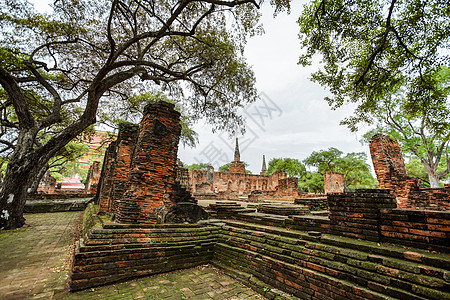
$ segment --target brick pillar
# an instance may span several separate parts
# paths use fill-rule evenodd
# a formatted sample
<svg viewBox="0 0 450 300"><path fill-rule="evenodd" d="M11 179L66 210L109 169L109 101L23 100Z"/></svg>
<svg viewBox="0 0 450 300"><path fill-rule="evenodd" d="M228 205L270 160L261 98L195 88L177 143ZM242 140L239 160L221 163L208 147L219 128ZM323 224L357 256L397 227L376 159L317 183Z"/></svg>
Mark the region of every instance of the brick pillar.
<svg viewBox="0 0 450 300"><path fill-rule="evenodd" d="M128 177L128 184L127 189L118 207L117 220L124 223L147 223L156 221L158 211L163 208L167 208L172 205L175 183L177 154L179 138L181 127L179 121L180 113L174 110L174 105L161 101L155 104L150 104L145 107L143 120L142 120L137 141L130 173Z"/></svg>
<svg viewBox="0 0 450 300"><path fill-rule="evenodd" d="M344 176L343 174L329 171L327 171L324 176L324 190L325 194L330 193L339 193L344 192Z"/></svg>
<svg viewBox="0 0 450 300"><path fill-rule="evenodd" d="M399 207L403 207L407 201L408 195L411 190L419 189L420 184L418 179L409 177L407 174L402 153L397 140L388 136L381 134L376 134L371 138L370 145L370 150L375 172L381 189L391 189L396 196Z"/></svg>
<svg viewBox="0 0 450 300"><path fill-rule="evenodd" d="M331 193L327 195L330 214L329 215L331 226L331 230L332 234L373 241L380 241L380 233L379 229L380 223L380 209L387 208L397 208L395 197L390 190L382 189L361 189L354 192L338 193Z"/></svg>
<svg viewBox="0 0 450 300"><path fill-rule="evenodd" d="M112 173L114 169L114 161L116 154L116 144L115 140L109 144L105 153L99 184L97 193L98 213L106 213L110 211L110 196L112 189Z"/></svg>
<svg viewBox="0 0 450 300"><path fill-rule="evenodd" d="M118 210L119 202L122 198L127 186L128 175L129 175L137 137L139 132L139 125L128 123L120 123L119 128L118 137L116 142L117 146L114 170L112 170L111 179L112 184L111 189L111 213L117 214Z"/></svg>
<svg viewBox="0 0 450 300"><path fill-rule="evenodd" d="M90 166L86 180L85 187L86 191L89 193L96 193L97 191L98 186L100 177L100 162L98 161L94 161L92 165Z"/></svg>

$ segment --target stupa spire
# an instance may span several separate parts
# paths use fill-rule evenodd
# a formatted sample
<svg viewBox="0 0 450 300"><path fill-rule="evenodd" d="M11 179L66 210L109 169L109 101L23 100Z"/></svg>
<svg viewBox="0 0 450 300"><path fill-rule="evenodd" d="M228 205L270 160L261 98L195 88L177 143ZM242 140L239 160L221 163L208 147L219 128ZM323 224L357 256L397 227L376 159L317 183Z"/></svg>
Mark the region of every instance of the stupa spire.
<svg viewBox="0 0 450 300"><path fill-rule="evenodd" d="M234 154L234 161L240 161L240 155L238 142L238 138L236 137L235 153Z"/></svg>
<svg viewBox="0 0 450 300"><path fill-rule="evenodd" d="M266 166L265 155L263 155L263 159L261 173L259 174L264 175L267 170Z"/></svg>

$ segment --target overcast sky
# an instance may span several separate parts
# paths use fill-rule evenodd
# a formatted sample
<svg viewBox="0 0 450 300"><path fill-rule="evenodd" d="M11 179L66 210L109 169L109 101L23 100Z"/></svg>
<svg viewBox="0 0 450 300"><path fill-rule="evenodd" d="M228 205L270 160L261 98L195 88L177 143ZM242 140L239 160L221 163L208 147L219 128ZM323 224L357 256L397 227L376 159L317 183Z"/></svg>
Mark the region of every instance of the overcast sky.
<svg viewBox="0 0 450 300"><path fill-rule="evenodd" d="M267 164L271 158L288 157L303 160L313 151L335 147L345 152L366 152L369 158L368 145L362 146L359 141L363 133L353 134L345 127L339 125L340 120L351 114L353 109L347 107L333 112L324 99L328 92L319 85L310 81L311 73L317 70L318 64L307 68L297 65L298 58L301 52L298 36L299 28L296 22L301 12L303 4L308 1L295 1L290 15L283 13L273 19L273 8L266 4L262 9L262 20L265 31L264 35L251 38L246 48L245 54L256 75L258 92L262 93L264 101L250 105L242 114L247 117L247 135L239 138L241 146L241 160L249 163L248 169L255 173L259 173L262 165L262 155L266 156ZM210 127L201 122L194 127L199 134L200 143L195 149L179 147L179 157L183 162L190 164L201 161L213 163L215 168L233 159L234 140L228 140L228 133L212 133Z"/></svg>
<svg viewBox="0 0 450 300"><path fill-rule="evenodd" d="M262 96L262 100L247 107L242 113L247 119L246 125L247 131L246 136L240 137L241 160L249 163L248 169L255 173L259 173L262 165L262 155L266 156L267 163L273 158L289 157L303 160L314 151L335 147L345 152L366 152L370 158L368 147L359 142L363 133L353 134L345 127L339 125L339 121L353 113L349 106L333 112L324 99L328 92L323 87L310 81L311 73L319 68L318 64L306 68L296 64L301 51L298 36L299 28L296 22L307 0L298 0L293 3L291 14L282 13L273 18L273 9L267 2L262 8L262 20L265 31L264 35L251 38L246 47L245 56L255 72L258 90ZM205 162L212 163L215 169L233 159L235 141L223 132L212 133L210 126L200 122L193 127L199 135L199 143L196 148L183 148L180 144L179 157L186 164ZM32 0L38 10L46 10L48 0Z"/></svg>

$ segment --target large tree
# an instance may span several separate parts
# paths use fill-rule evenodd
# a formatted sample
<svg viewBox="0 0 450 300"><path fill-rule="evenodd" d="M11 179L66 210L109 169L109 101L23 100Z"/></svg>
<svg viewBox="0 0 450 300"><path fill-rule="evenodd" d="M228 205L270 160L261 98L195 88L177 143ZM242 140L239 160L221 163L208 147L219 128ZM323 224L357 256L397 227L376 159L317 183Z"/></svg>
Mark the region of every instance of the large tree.
<svg viewBox="0 0 450 300"><path fill-rule="evenodd" d="M355 132L364 123L373 124L382 110L390 128L403 142L404 148L418 157L427 170L432 186L438 186L439 177L446 174L436 174L436 168L448 145L450 127L448 97L448 84L442 84L442 74L448 68L450 61L449 43L450 39L450 7L447 0L412 0L408 1L388 0L365 0L361 1L341 0L315 0L306 6L299 20L301 44L306 51L301 57L299 63L303 65L310 64L316 54L321 55L324 68L313 74L312 79L330 89L332 96L325 98L334 110L346 103L356 103L355 113L341 122ZM397 109L392 109L393 101Z"/></svg>
<svg viewBox="0 0 450 300"><path fill-rule="evenodd" d="M183 97L193 116L204 116L217 127L227 129L243 122L236 114L236 108L256 99L255 78L242 56L243 47L248 36L260 32L258 25L258 4L253 0L230 1L226 0L115 0L109 1L65 0L55 1L50 15L37 13L28 2L5 0L0 8L0 83L3 91L7 96L0 106L2 110L13 109L18 119L14 122L16 144L8 164L0 195L0 229L18 228L24 224L23 211L29 182L60 149L96 121L97 108L105 102L126 98L129 92L139 88L145 90L160 89L171 93L173 97ZM65 113L73 115L73 121L57 130L45 144L36 143L36 137L44 130L58 127ZM38 102L45 106L46 115L36 116L29 104ZM289 1L275 1L279 7Z"/></svg>
<svg viewBox="0 0 450 300"><path fill-rule="evenodd" d="M274 158L269 161L268 165L267 174L272 174L276 171L281 170L285 171L289 177L297 177L299 178L306 173L306 169L303 163L297 159L289 158Z"/></svg>
<svg viewBox="0 0 450 300"><path fill-rule="evenodd" d="M312 152L311 155L304 160L305 164L316 168L318 173L323 176L328 171L342 173L344 176L344 184L346 188L376 188L377 184L376 180L370 172L370 167L366 162L367 158L366 154L362 152L354 153L348 153L343 157L343 152L335 148L332 147L326 150L321 150Z"/></svg>
<svg viewBox="0 0 450 300"><path fill-rule="evenodd" d="M428 179L426 180L432 188L440 187L440 180L450 174L450 153L449 149L450 137L450 106L446 101L431 103L424 103L415 109L415 113L408 113L405 107L406 103L401 96L396 95L379 102L379 108L371 114L377 122L377 127L365 134L365 139L369 140L375 133L382 132L396 138L405 154L412 155L419 160L426 172Z"/></svg>
<svg viewBox="0 0 450 300"><path fill-rule="evenodd" d="M417 0L404 1L390 0L364 0L360 1L344 0L315 0L305 6L299 21L301 44L306 51L300 58L299 64L308 65L317 53L321 56L324 67L312 75L312 79L329 88L333 95L325 98L334 109L348 102L358 103L354 116L346 119L345 123L354 129L360 120L370 121L366 113L377 109L377 102L398 91L399 86L403 87L405 98L409 101L411 112L425 102L439 100L443 92L442 87L436 84L436 74L450 62L450 54L448 50L450 37L450 7L447 0L431 0L427 1Z"/></svg>

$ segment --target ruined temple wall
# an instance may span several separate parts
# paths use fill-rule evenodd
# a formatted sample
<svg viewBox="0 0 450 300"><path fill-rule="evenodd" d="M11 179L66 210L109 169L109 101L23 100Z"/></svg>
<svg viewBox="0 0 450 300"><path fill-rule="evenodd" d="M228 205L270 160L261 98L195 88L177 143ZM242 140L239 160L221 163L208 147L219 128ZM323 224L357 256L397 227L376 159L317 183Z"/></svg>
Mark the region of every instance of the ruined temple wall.
<svg viewBox="0 0 450 300"><path fill-rule="evenodd" d="M243 162L239 161L234 161L230 163L229 169L230 173L234 173L245 174L245 166Z"/></svg>
<svg viewBox="0 0 450 300"><path fill-rule="evenodd" d="M447 186L443 188L433 188L413 190L409 192L407 199L400 207L416 209L436 210L443 211L450 211L450 186Z"/></svg>
<svg viewBox="0 0 450 300"><path fill-rule="evenodd" d="M110 196L112 189L112 174L114 170L114 162L116 154L117 143L114 141L109 144L105 153L98 189L97 193L98 213L106 213L110 211Z"/></svg>
<svg viewBox="0 0 450 300"><path fill-rule="evenodd" d="M50 174L49 170L47 170L39 183L37 190L38 193L51 194L55 193L56 185L56 179L50 176Z"/></svg>
<svg viewBox="0 0 450 300"><path fill-rule="evenodd" d="M158 211L171 206L175 192L175 183L178 145L181 128L179 121L180 113L174 109L174 105L169 103L161 101L155 104L151 104L147 105L144 111L144 116L141 123L131 168L128 178L127 188L122 199L119 203L117 216L119 222L128 223L143 223L156 222Z"/></svg>
<svg viewBox="0 0 450 300"><path fill-rule="evenodd" d="M381 189L391 189L397 197L397 202L401 207L405 201L410 190L416 187L414 180L407 175L403 157L400 147L397 140L382 134L376 134L371 138L370 145L370 150L375 172Z"/></svg>
<svg viewBox="0 0 450 300"><path fill-rule="evenodd" d="M344 175L340 173L328 171L325 173L324 180L324 190L325 194L329 193L344 192Z"/></svg>
<svg viewBox="0 0 450 300"><path fill-rule="evenodd" d="M100 162L98 161L94 161L92 165L90 166L86 180L85 187L85 188L88 192L89 193L96 193L97 191L98 186L101 172L100 167Z"/></svg>
<svg viewBox="0 0 450 300"><path fill-rule="evenodd" d="M117 148L115 158L115 163L114 170L112 170L111 179L112 183L111 188L111 200L110 213L117 214L119 203L127 187L127 182L133 158L135 145L139 129L139 125L127 123L121 123L119 126L119 131L117 141L116 140Z"/></svg>
<svg viewBox="0 0 450 300"><path fill-rule="evenodd" d="M379 184L380 188L392 190L397 200L398 208L428 209L435 210L449 210L450 189L446 188L421 189L419 180L408 176L406 170L401 150L397 140L381 134L376 134L371 139L370 148L372 160Z"/></svg>
<svg viewBox="0 0 450 300"><path fill-rule="evenodd" d="M272 200L293 201L302 197L306 193L302 191L298 188L298 177L289 177L287 178L283 178L278 180L278 184L274 190L264 191L260 190L256 190L252 191L248 198L251 201Z"/></svg>
<svg viewBox="0 0 450 300"><path fill-rule="evenodd" d="M268 191L275 190L278 185L280 180L288 177L284 171L278 171L273 174L268 176L252 174L245 174L226 172L214 172L214 179L211 185L207 186L203 183L207 182L207 171L201 170L194 170L190 172L190 184L194 192L205 192L211 188L211 193L216 187L218 192L236 192L239 194L248 194L255 190Z"/></svg>
<svg viewBox="0 0 450 300"><path fill-rule="evenodd" d="M276 188L279 184L279 180L287 178L287 174L285 171L281 170L274 172L273 174L269 176L269 178L267 190L275 190Z"/></svg>

